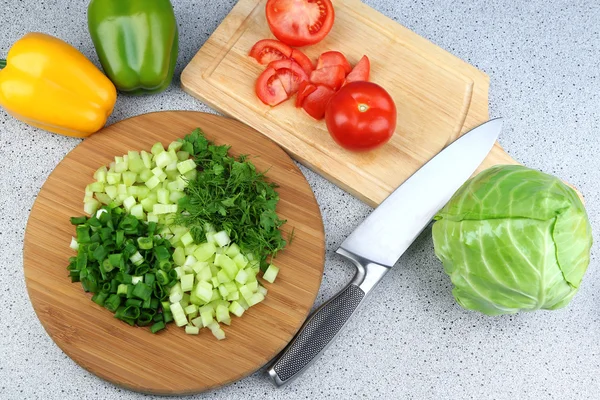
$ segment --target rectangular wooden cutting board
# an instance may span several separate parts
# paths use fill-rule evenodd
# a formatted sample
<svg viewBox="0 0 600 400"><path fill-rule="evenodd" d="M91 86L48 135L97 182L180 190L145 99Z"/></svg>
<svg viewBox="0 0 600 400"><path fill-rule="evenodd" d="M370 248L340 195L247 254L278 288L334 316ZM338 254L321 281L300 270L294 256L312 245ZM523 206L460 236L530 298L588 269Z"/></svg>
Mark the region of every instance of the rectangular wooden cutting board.
<svg viewBox="0 0 600 400"><path fill-rule="evenodd" d="M249 125L276 142L297 160L372 206L376 206L421 166L463 133L488 119L488 99L489 77L482 72L357 0L334 0L335 22L332 31L321 43L301 49L314 61L324 51L335 50L342 51L353 65L365 54L371 59L371 81L383 86L395 100L398 112L397 130L391 141L380 149L365 153L352 153L341 148L329 137L324 121L317 121L295 107L293 99L275 107L266 106L254 94L254 83L264 68L247 55L251 47L261 39L274 38L267 25L265 14L266 0L240 0L183 71L181 82L184 90L214 108ZM497 144L480 169L494 165L516 163Z"/></svg>

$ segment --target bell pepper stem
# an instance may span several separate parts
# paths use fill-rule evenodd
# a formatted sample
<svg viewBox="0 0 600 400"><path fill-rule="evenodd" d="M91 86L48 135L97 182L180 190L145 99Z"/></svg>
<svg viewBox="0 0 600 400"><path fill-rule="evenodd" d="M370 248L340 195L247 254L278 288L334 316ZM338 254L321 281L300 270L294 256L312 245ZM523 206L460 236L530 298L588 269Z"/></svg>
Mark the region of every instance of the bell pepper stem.
<svg viewBox="0 0 600 400"><path fill-rule="evenodd" d="M0 59L0 70L4 68L5 66L6 68L7 63L5 59Z"/></svg>

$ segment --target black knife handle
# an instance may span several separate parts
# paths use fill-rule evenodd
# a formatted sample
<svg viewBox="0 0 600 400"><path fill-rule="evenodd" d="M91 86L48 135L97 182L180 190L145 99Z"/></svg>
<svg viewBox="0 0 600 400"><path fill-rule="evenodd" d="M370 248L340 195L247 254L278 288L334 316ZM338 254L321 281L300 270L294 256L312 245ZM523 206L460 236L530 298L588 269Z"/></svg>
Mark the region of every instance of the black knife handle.
<svg viewBox="0 0 600 400"><path fill-rule="evenodd" d="M358 271L352 282L341 291L315 311L307 320L294 338L278 357L268 370L268 374L276 386L282 386L296 377L315 360L335 338L369 292L387 272L389 268L371 263L363 263L345 252L337 252L349 258L357 265Z"/></svg>
<svg viewBox="0 0 600 400"><path fill-rule="evenodd" d="M311 362L315 360L340 331L366 295L358 286L351 284L317 310L306 322L297 335L269 370L269 374L278 386L283 385L307 367Z"/></svg>

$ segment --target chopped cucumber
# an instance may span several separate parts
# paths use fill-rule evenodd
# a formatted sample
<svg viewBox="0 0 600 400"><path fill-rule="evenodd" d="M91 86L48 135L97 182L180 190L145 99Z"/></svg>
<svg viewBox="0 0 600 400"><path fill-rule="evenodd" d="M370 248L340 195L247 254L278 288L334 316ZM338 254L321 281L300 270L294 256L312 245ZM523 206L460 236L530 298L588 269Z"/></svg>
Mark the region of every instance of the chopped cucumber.
<svg viewBox="0 0 600 400"><path fill-rule="evenodd" d="M196 317L189 322L191 322L193 326L200 328L203 327L202 322L202 321L201 317Z"/></svg>
<svg viewBox="0 0 600 400"><path fill-rule="evenodd" d="M229 236L226 231L221 231L214 234L214 239L219 246L222 247L226 246L230 243L230 239Z"/></svg>
<svg viewBox="0 0 600 400"><path fill-rule="evenodd" d="M250 307L255 305L263 301L265 297L264 296L262 293L258 292L252 295L248 301L248 304Z"/></svg>
<svg viewBox="0 0 600 400"><path fill-rule="evenodd" d="M270 264L267 269L264 273L263 275L263 279L270 283L274 282L279 272L279 268L276 266L272 264Z"/></svg>
<svg viewBox="0 0 600 400"><path fill-rule="evenodd" d="M107 178L107 170L106 166L103 166L96 170L93 176L94 179L98 182L105 183Z"/></svg>
<svg viewBox="0 0 600 400"><path fill-rule="evenodd" d="M214 321L212 312L210 311L203 311L205 312L201 312L200 315L202 322L203 326L207 326L211 324Z"/></svg>
<svg viewBox="0 0 600 400"><path fill-rule="evenodd" d="M220 327L218 323L213 321L210 325L207 326L211 331L214 336L219 340L221 340L225 339L225 334L223 330Z"/></svg>
<svg viewBox="0 0 600 400"><path fill-rule="evenodd" d="M241 269L245 268L248 264L248 261L246 257L240 253L233 257L233 260L238 268Z"/></svg>
<svg viewBox="0 0 600 400"><path fill-rule="evenodd" d="M242 284L244 284L247 282L248 278L248 274L245 270L241 269L241 271L240 269L235 277L235 279L236 281Z"/></svg>
<svg viewBox="0 0 600 400"><path fill-rule="evenodd" d="M210 281L212 278L212 274L209 266L202 268L196 275L197 282L198 281Z"/></svg>
<svg viewBox="0 0 600 400"><path fill-rule="evenodd" d="M186 232L181 238L181 241L184 246L188 246L194 242L194 240L190 232Z"/></svg>
<svg viewBox="0 0 600 400"><path fill-rule="evenodd" d="M183 146L183 142L179 141L174 141L169 144L168 148L169 152L171 150L178 151Z"/></svg>
<svg viewBox="0 0 600 400"><path fill-rule="evenodd" d="M192 274L186 274L180 278L181 284L181 288L184 292L188 292L192 290L194 285L194 275Z"/></svg>
<svg viewBox="0 0 600 400"><path fill-rule="evenodd" d="M154 144L151 149L151 153L155 156L165 151L163 146L162 143L158 142Z"/></svg>
<svg viewBox="0 0 600 400"><path fill-rule="evenodd" d="M214 244L212 243L204 243L199 245L194 253L194 257L199 261L206 261L212 257L215 253L216 252L216 248Z"/></svg>
<svg viewBox="0 0 600 400"><path fill-rule="evenodd" d="M171 308L171 312L175 321L176 325L179 327L187 325L188 321L184 311L182 307L179 303L172 303L170 307Z"/></svg>
<svg viewBox="0 0 600 400"><path fill-rule="evenodd" d="M200 328L196 326L194 326L186 325L185 329L185 333L191 335L197 335L199 334Z"/></svg>

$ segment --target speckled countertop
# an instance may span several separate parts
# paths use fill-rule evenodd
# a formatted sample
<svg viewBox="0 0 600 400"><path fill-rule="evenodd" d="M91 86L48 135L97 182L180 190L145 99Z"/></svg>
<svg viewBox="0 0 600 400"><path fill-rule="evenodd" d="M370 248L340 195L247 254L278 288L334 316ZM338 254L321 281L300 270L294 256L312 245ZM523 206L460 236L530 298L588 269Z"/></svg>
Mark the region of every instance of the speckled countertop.
<svg viewBox="0 0 600 400"><path fill-rule="evenodd" d="M566 309L492 318L463 310L453 301L449 279L434 256L430 230L425 231L362 307L322 358L306 374L284 389L275 389L261 372L222 389L206 393L196 398L243 399L263 398L336 399L599 399L600 393L600 277L597 244L592 251L592 261L579 293ZM367 0L371 6L489 74L491 78L490 116L505 116L506 124L500 141L511 156L525 164L568 180L584 193L593 230L600 232L600 4L595 0L468 1L464 0ZM78 366L55 345L38 322L27 295L22 270L22 242L29 211L42 184L56 165L79 141L30 128L0 111L0 329L0 399L101 399L142 398L141 394L125 391L95 377ZM2 27L0 54L6 54L11 44L28 31L45 31L69 41L98 63L84 20L87 1L33 0L0 0ZM352 267L334 255L334 251L351 230L371 209L314 173L303 168L320 204L326 232L327 254L323 283L317 304L334 294L351 278ZM181 47L177 75L236 2L232 1L173 0L180 27ZM207 107L181 91L177 80L165 93L145 98L119 97L111 122L151 111L174 109L211 111Z"/></svg>

